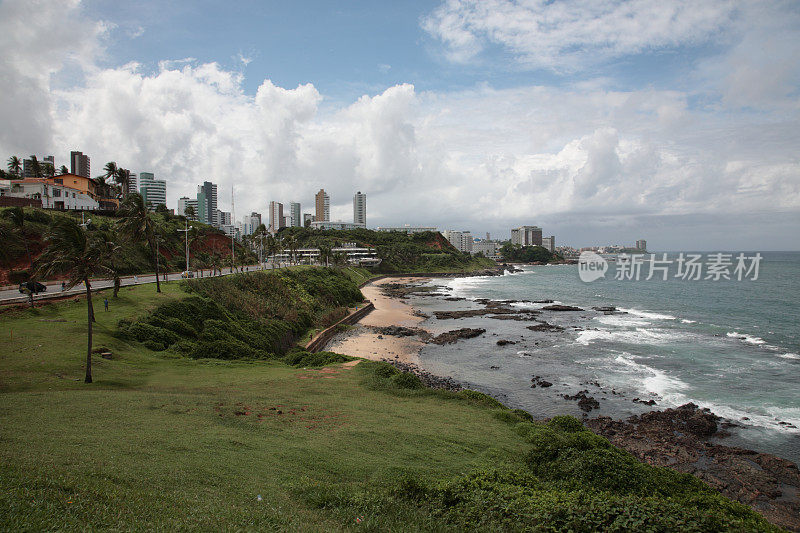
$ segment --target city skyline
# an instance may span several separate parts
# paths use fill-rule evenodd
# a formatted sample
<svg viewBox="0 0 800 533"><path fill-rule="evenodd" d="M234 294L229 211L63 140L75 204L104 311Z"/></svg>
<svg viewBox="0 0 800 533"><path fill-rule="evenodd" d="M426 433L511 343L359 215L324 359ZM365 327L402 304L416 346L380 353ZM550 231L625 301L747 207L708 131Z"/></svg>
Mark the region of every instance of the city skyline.
<svg viewBox="0 0 800 533"><path fill-rule="evenodd" d="M478 229L497 233L535 220L565 242L635 241L644 226L651 241L667 249L800 249L800 164L795 151L800 142L800 8L777 0L754 4L711 1L703 11L678 1L659 4L663 16L654 17L647 4L597 3L584 10L567 3L522 3L500 0L337 6L311 1L267 8L239 5L213 12L179 0L168 7L146 0L136 9L109 2L42 3L33 18L25 2L9 0L0 5L0 42L12 58L0 66L0 74L18 81L6 89L0 110L12 127L0 134L0 152L8 155L56 154L58 165L77 149L90 157L95 170L110 161L167 178L167 204L173 206L201 180L210 180L228 192L233 185L241 213L261 209L271 198L308 199L322 187L331 195L330 219L349 220L353 190L369 190L371 226L429 225ZM238 29L211 43L196 38L219 25ZM30 34L50 36L30 47ZM537 32L537 19L552 22ZM165 31L187 25L193 32Z"/></svg>

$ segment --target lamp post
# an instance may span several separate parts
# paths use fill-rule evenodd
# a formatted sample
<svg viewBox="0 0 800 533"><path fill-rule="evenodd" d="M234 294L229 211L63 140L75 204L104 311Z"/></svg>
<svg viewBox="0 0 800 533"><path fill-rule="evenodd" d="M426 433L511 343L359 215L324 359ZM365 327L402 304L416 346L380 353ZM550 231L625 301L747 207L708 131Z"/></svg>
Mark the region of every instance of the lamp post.
<svg viewBox="0 0 800 533"><path fill-rule="evenodd" d="M183 230L178 229L177 232L184 232L185 236L185 246L186 266L186 274L188 279L189 273L189 259L188 255L189 251L188 244L188 220L185 220L185 229Z"/></svg>

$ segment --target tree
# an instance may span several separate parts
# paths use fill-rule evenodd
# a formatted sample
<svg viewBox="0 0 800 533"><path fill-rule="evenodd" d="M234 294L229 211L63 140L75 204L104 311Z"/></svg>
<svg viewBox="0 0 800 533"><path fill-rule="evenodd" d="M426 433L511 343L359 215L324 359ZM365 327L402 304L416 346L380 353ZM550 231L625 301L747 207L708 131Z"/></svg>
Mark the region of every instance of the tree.
<svg viewBox="0 0 800 533"><path fill-rule="evenodd" d="M18 229L8 222L4 221L0 221L0 240L3 244L0 248L0 262L4 263L16 257L16 253L18 250L21 239L20 238Z"/></svg>
<svg viewBox="0 0 800 533"><path fill-rule="evenodd" d="M329 245L325 244L321 244L318 248L319 248L319 262L329 267L329 263L332 256L332 249Z"/></svg>
<svg viewBox="0 0 800 533"><path fill-rule="evenodd" d="M21 174L22 168L22 161L19 157L15 156L10 156L7 161L7 166L9 173L13 175L17 178L19 178Z"/></svg>
<svg viewBox="0 0 800 533"><path fill-rule="evenodd" d="M35 155L31 155L29 159L30 163L31 172L34 178L41 178L43 174L42 166Z"/></svg>
<svg viewBox="0 0 800 533"><path fill-rule="evenodd" d="M133 242L146 242L149 247L155 269L157 292L161 292L160 287L156 240L156 224L141 195L137 193L131 193L123 202L119 211L121 218L118 222L121 233Z"/></svg>
<svg viewBox="0 0 800 533"><path fill-rule="evenodd" d="M117 298L121 285L120 268L121 268L119 251L123 248L119 243L120 241L118 233L112 229L97 232L97 241L103 255L106 259L105 266L112 276L114 285L113 292L113 298Z"/></svg>
<svg viewBox="0 0 800 533"><path fill-rule="evenodd" d="M94 275L107 271L108 250L100 242L95 234L83 229L74 219L63 217L55 219L45 237L46 248L37 262L37 272L44 277L50 277L55 274L65 274L69 277L65 287L71 288L81 283L85 285L87 301L87 323L88 335L85 383L92 383L92 339L94 318L90 279Z"/></svg>
<svg viewBox="0 0 800 533"><path fill-rule="evenodd" d="M61 165L59 169L58 170L58 174L60 175L69 174L70 172L68 168L64 165Z"/></svg>
<svg viewBox="0 0 800 533"><path fill-rule="evenodd" d="M3 216L7 218L17 230L24 244L30 267L33 267L33 262L25 233L24 222L25 220L23 207L11 207L3 212Z"/></svg>
<svg viewBox="0 0 800 533"><path fill-rule="evenodd" d="M331 256L332 264L338 268L344 267L347 263L347 257L345 253L341 252L334 252Z"/></svg>
<svg viewBox="0 0 800 533"><path fill-rule="evenodd" d="M276 239L272 234L268 234L265 238L265 242L264 244L266 253L268 257L272 256L274 261L274 256L278 251L279 247Z"/></svg>
<svg viewBox="0 0 800 533"><path fill-rule="evenodd" d="M49 178L53 178L55 175L55 168L53 164L48 162L47 162L43 164L42 165L42 172L44 176L45 177Z"/></svg>
<svg viewBox="0 0 800 533"><path fill-rule="evenodd" d="M114 177L115 182L121 187L122 191L123 198L127 197L131 181L131 177L136 176L136 174L132 174L129 170L122 168L117 168Z"/></svg>
<svg viewBox="0 0 800 533"><path fill-rule="evenodd" d="M191 220L194 220L196 216L195 210L193 206L191 205L187 205L184 210L184 211L183 215L187 218Z"/></svg>

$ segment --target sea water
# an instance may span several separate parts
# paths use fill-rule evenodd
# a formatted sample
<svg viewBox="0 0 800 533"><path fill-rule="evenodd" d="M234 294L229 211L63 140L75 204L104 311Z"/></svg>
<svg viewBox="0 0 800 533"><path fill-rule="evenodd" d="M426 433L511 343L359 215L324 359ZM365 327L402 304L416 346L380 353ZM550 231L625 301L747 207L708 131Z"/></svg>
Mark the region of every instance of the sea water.
<svg viewBox="0 0 800 533"><path fill-rule="evenodd" d="M466 299L456 302L432 297L415 297L413 304L428 315L438 310L482 308L474 299L511 300L544 300L581 307L585 312L541 312L540 319L566 328L558 332L534 332L525 328L534 322L492 319L486 316L452 320L427 319L424 325L436 333L468 326L488 329L486 335L445 346L427 345L420 355L423 366L430 371L458 379L542 418L560 414L583 415L575 403L561 398L586 389L602 406L588 415L622 418L654 409L674 407L691 401L743 426L720 442L773 453L800 463L800 257L800 253L763 253L757 280L682 280L671 269L666 281L655 275L651 280L615 280L611 276L589 283L580 280L577 265L529 266L522 273L493 277L472 277L430 281L450 297ZM551 388L530 388L533 375L554 383ZM623 313L609 314L590 310L596 306L615 306ZM655 408L632 402L634 398L657 401ZM544 307L527 301L510 304L521 308ZM500 339L514 342L503 347L496 344Z"/></svg>

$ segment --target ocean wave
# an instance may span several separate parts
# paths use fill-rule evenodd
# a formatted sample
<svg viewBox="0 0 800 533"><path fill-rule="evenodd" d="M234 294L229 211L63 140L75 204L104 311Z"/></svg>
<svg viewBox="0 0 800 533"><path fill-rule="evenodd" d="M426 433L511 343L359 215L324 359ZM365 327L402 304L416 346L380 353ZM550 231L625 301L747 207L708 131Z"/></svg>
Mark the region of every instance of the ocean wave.
<svg viewBox="0 0 800 533"><path fill-rule="evenodd" d="M697 322L698 321L686 319L681 319L681 322L685 324L692 324Z"/></svg>
<svg viewBox="0 0 800 533"><path fill-rule="evenodd" d="M635 317L630 315L602 315L594 318L594 320L606 325L622 327L646 326L652 323L639 317Z"/></svg>
<svg viewBox="0 0 800 533"><path fill-rule="evenodd" d="M800 360L800 355L793 353L789 352L789 353L780 354L779 357L786 359L795 360Z"/></svg>
<svg viewBox="0 0 800 533"><path fill-rule="evenodd" d="M658 395L662 400L663 407L671 406L676 407L692 401L701 407L710 409L714 414L727 419L739 421L747 417L746 424L752 425L783 433L800 433L800 409L771 406L744 408L693 399L684 393L689 389L689 385L681 380L662 371L636 361L638 357L626 352L622 352L615 357L614 361L623 365L631 370L636 382L634 386L639 392ZM791 424L797 427L790 427L785 424Z"/></svg>
<svg viewBox="0 0 800 533"><path fill-rule="evenodd" d="M632 308L618 308L619 310L639 317L644 318L655 320L676 320L676 317L672 315L640 310Z"/></svg>
<svg viewBox="0 0 800 533"><path fill-rule="evenodd" d="M757 345L763 345L767 342L759 337L743 334L734 331L726 333L726 336L730 338L734 338L750 344Z"/></svg>
<svg viewBox="0 0 800 533"><path fill-rule="evenodd" d="M579 331L576 342L583 345L588 345L596 341L618 342L632 344L665 344L685 339L690 336L685 333L660 329L650 329L639 327L632 330L616 330L600 329Z"/></svg>

